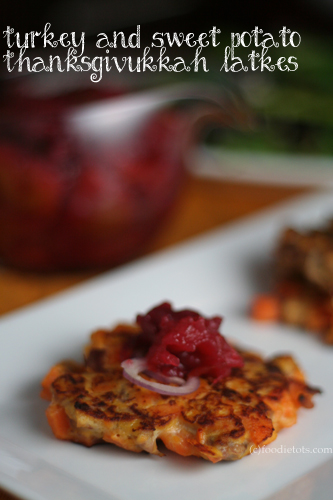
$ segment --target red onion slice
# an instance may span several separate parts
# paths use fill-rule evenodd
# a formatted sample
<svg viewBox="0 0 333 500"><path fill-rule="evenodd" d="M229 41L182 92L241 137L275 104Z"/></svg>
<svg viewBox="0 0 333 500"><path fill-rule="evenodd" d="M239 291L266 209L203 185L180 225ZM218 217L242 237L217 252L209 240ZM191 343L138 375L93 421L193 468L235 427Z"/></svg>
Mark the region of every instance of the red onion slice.
<svg viewBox="0 0 333 500"><path fill-rule="evenodd" d="M122 362L121 365L124 370L123 374L126 379L135 384L163 395L167 395L176 396L189 394L197 390L200 384L200 379L197 377L191 377L186 381L177 377L165 378L170 382L181 381L182 385L176 387L152 381L147 380L141 377L138 373L145 371L147 367L145 358L134 358L132 359L128 359Z"/></svg>
<svg viewBox="0 0 333 500"><path fill-rule="evenodd" d="M181 386L185 384L185 380L179 377L173 376L167 377L169 376L165 376L162 374L153 372L147 369L143 371L145 375L147 375L152 378L159 382L161 382L165 384L176 384Z"/></svg>

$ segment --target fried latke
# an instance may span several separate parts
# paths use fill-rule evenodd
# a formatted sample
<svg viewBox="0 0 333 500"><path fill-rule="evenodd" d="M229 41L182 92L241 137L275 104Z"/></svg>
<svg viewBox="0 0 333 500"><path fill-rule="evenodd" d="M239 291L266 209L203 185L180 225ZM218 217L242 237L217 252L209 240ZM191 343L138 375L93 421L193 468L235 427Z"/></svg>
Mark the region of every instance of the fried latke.
<svg viewBox="0 0 333 500"><path fill-rule="evenodd" d="M128 381L123 375L120 363L131 355L140 329L130 326L120 326L113 330L99 330L92 335L91 343L85 348L85 362L81 365L69 362L61 363L53 367L42 383L42 396L51 401L46 413L50 425L55 436L60 439L69 440L89 446L105 441L134 452L144 451L157 455L163 455L158 449L158 440L162 441L167 448L183 456L195 455L215 463L224 460L235 460L249 454L254 448L265 445L274 440L281 429L295 424L299 407L309 408L313 407L312 396L320 391L305 384L303 375L291 356L278 356L266 361L256 354L239 350L244 360L243 368L233 368L229 376L215 383L210 378L200 378L200 387L194 392L184 396L162 395Z"/></svg>
<svg viewBox="0 0 333 500"><path fill-rule="evenodd" d="M280 237L274 256L274 276L275 286L272 292L268 295L255 298L252 307L251 313L254 319L280 321L287 324L292 325L316 334L322 341L328 344L333 345L333 221L328 226L322 229L301 232L290 228L283 231ZM271 304L270 311L265 305Z"/></svg>

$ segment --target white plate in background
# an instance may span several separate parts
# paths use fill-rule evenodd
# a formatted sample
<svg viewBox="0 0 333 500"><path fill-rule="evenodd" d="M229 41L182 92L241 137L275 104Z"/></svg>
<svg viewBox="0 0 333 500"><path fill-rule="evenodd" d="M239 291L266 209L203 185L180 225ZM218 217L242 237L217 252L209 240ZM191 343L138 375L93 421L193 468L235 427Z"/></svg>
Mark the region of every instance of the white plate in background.
<svg viewBox="0 0 333 500"><path fill-rule="evenodd" d="M300 409L298 425L282 431L269 449L333 448L333 349L321 344L312 336L281 325L260 324L247 319L246 309L252 297L267 282L269 256L281 228L288 224L315 224L333 214L333 192L322 192L295 200L171 249L120 268L56 296L3 317L0 321L0 480L3 487L29 500L50 500L64 498L71 500L117 499L122 500L168 500L172 498L221 500L262 500L332 458L332 453L271 452L252 455L235 462L213 464L194 457L183 458L169 451L164 458L128 452L111 445L99 445L89 449L77 444L55 440L49 428L44 414L47 403L39 398L39 383L51 365L65 358L81 359L82 347L93 329L110 326L120 321L132 321L136 315L167 299L177 308L192 307L207 315L224 315L223 333L242 344L267 355L279 352L291 352L305 371L311 384L323 388L323 394L315 397L315 408L310 410Z"/></svg>

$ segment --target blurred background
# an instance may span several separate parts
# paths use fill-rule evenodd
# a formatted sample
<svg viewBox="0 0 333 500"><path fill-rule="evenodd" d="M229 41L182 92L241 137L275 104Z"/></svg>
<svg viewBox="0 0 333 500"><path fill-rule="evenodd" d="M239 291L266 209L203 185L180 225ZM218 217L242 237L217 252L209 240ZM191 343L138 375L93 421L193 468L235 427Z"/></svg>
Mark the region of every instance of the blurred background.
<svg viewBox="0 0 333 500"><path fill-rule="evenodd" d="M23 97L20 79L6 71L5 64L1 64L2 116L0 127L0 253L4 263L23 269L46 271L110 267L134 257L154 235L185 182L184 163L190 176L219 182L262 183L266 185L307 186L333 185L333 43L332 39L333 5L332 0L285 0L267 3L263 0L250 4L240 0L221 4L218 10L212 2L200 0L174 0L146 1L71 0L40 2L2 2L3 29L9 26L22 33L43 30L45 23L50 21L54 33L71 32L86 33L86 56L100 55L95 46L96 34L122 30L127 37L141 24L141 47L149 46L154 32L192 32L197 36L215 26L221 30L218 47L203 50L210 72L152 73L109 72L99 83L89 84L89 74L36 74L32 84L26 85L33 94ZM61 119L77 106L116 101L132 93L183 83L213 85L221 94L222 109L194 105L165 107L145 117L137 131L121 140L108 140L108 146L71 135ZM299 67L295 72L221 72L225 46L230 45L230 32L252 31L257 26L275 37L283 26L300 33L302 40L298 48L271 49L268 53L273 58L295 56ZM192 60L194 51L184 46L168 49L167 55ZM238 48L236 54L245 61L251 48ZM113 50L112 55L135 55L135 51ZM200 139L193 148L193 137ZM7 48L2 38L4 55Z"/></svg>
<svg viewBox="0 0 333 500"><path fill-rule="evenodd" d="M20 31L42 30L46 22L51 22L53 32L73 31L86 33L88 44L86 54L93 52L97 34L103 32L110 34L115 30L123 30L125 34L134 32L137 24L141 25L142 47L150 45L152 34L157 31L166 32L193 32L197 35L216 26L221 30L219 47L213 49L209 47L202 53L208 60L209 73L160 73L117 73L112 71L109 75L110 81L124 85L127 89L149 86L187 79L209 80L222 85L231 85L239 91L258 115L258 126L255 135L243 136L224 134L219 139L225 146L235 149L244 148L248 150L331 155L333 151L332 131L333 113L332 87L333 63L333 0L284 0L268 4L263 0L255 1L250 8L245 0L236 0L225 2L217 8L212 2L200 0L147 0L143 1L127 0L120 2L112 0L76 0L56 1L52 0L48 2L2 2L3 27L9 25ZM286 48L267 52L274 57L293 55L297 57L298 68L295 72L265 71L230 73L220 72L226 45L230 45L230 32L251 31L256 25L277 37L280 29L285 26L301 34L302 41L298 49ZM184 46L176 48L177 55L193 56L193 50ZM245 58L250 49L239 49L236 54Z"/></svg>
<svg viewBox="0 0 333 500"><path fill-rule="evenodd" d="M5 62L0 63L0 315L9 312L71 286L141 255L148 256L155 252L309 190L333 186L333 0L230 0L217 3L207 0L45 0L33 1L1 0L2 32L9 26L21 33L42 30L47 22L58 36L64 32L86 33L86 56L100 55L95 46L96 34L122 30L127 37L141 24L141 47L149 45L154 32L192 32L197 36L215 26L221 30L218 47L203 50L210 72L152 73L111 72L98 83L89 83L89 74L37 73L27 80L7 72ZM276 37L283 25L301 34L302 40L298 48L273 49L269 55L297 56L298 68L295 72L221 72L225 46L230 45L230 32L252 31L256 26ZM193 93L192 85L205 84L205 96L217 95L214 106L208 98L185 103L184 87L181 100L157 107L155 89L184 84ZM168 50L168 55L191 60L195 51L184 46ZM46 49L37 48L26 55L45 55ZM236 54L244 59L250 50L238 48ZM7 52L5 38L0 37L2 55ZM121 58L130 52L116 49L113 53ZM0 499L13 500L10 495L0 490ZM126 99L133 94L140 95L134 102Z"/></svg>

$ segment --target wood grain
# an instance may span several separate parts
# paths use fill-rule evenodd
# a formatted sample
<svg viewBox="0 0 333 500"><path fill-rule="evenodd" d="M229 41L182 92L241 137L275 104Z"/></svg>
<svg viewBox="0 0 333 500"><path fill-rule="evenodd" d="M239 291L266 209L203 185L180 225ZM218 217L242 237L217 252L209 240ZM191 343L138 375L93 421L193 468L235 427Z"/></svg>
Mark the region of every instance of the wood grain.
<svg viewBox="0 0 333 500"><path fill-rule="evenodd" d="M171 213L147 248L145 254L149 254L180 242L186 239L254 212L292 196L306 191L300 188L294 188L225 182L194 178L188 178L178 199ZM92 272L57 274L37 274L21 272L4 267L0 267L0 315L14 310L56 293L90 278L97 274Z"/></svg>

